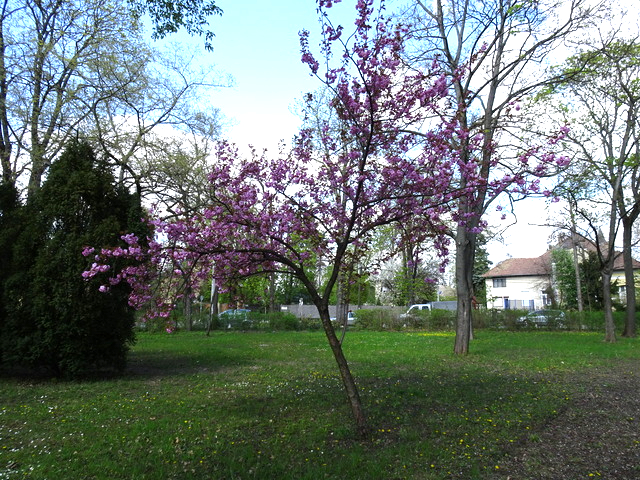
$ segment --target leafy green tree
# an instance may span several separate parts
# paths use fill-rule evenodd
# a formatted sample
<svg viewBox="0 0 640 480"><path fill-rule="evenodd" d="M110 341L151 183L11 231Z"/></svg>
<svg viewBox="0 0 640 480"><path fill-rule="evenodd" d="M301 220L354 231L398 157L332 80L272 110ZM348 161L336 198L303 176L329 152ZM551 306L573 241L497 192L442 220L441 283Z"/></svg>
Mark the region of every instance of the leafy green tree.
<svg viewBox="0 0 640 480"><path fill-rule="evenodd" d="M402 266L395 272L395 276L392 283L389 288L392 292L393 304L400 306L406 306L417 303L422 303L436 299L436 286L432 283L426 282L425 279L433 277L433 272L423 265L412 265L408 266Z"/></svg>
<svg viewBox="0 0 640 480"><path fill-rule="evenodd" d="M602 278L600 270L600 263L597 252L590 251L582 261L580 267L583 290L583 297L585 300L587 308L591 310L598 310L602 309L604 304L603 297Z"/></svg>
<svg viewBox="0 0 640 480"><path fill-rule="evenodd" d="M84 280L82 274L93 261L82 254L87 245L128 247L120 236L131 230L146 237L146 227L141 223L142 211L138 198L117 187L114 176L106 165L96 159L90 146L84 142L74 141L69 143L59 160L54 163L43 186L25 206L13 210L11 214L22 225L11 249L10 276L4 279L1 291L5 320L2 326L1 342L2 360L4 364L47 368L57 375L72 377L96 370L106 369L120 371L125 367L128 348L133 341L134 312L128 305L129 287L125 284L113 286L107 294L98 291L99 279ZM132 265L132 260L120 260L120 269Z"/></svg>
<svg viewBox="0 0 640 480"><path fill-rule="evenodd" d="M347 280L342 288L344 307L348 309L348 305L354 305L373 304L376 302L375 289L370 280L369 274L363 274L353 273ZM330 304L340 305L339 297L337 287L332 292L330 299Z"/></svg>
<svg viewBox="0 0 640 480"><path fill-rule="evenodd" d="M633 271L632 242L633 225L640 215L640 133L637 128L640 111L640 46L635 39L627 40L602 32L596 37L598 43L585 45L584 51L569 58L559 70L564 79L543 95L545 110L556 118L563 118L573 126L566 140L566 148L574 153L574 166L568 174L566 183L580 185L579 189L572 188L569 200L572 209L583 223L583 236L590 238L597 247L601 265L603 283L602 287L606 322L606 341L616 341L610 295L613 266L618 254L614 249L620 225L623 227L623 249L627 294L627 314L623 336L635 336L635 288Z"/></svg>
<svg viewBox="0 0 640 480"><path fill-rule="evenodd" d="M556 248L551 253L554 270L555 280L560 296L557 300L560 305L566 308L574 309L577 308L577 290L575 270L571 253L569 250L562 248Z"/></svg>
<svg viewBox="0 0 640 480"><path fill-rule="evenodd" d="M223 11L214 0L182 0L177 2L162 0L130 0L130 4L134 13L138 16L149 14L153 27L152 37L156 39L163 38L168 34L175 33L184 28L191 35L205 36L205 49L213 50L211 43L215 35L212 30L207 29L209 18L215 15L221 15Z"/></svg>
<svg viewBox="0 0 640 480"><path fill-rule="evenodd" d="M279 275L276 284L276 297L278 302L285 305L292 304L298 304L301 298L304 304L308 304L312 303L312 300L304 285L300 280L290 275Z"/></svg>

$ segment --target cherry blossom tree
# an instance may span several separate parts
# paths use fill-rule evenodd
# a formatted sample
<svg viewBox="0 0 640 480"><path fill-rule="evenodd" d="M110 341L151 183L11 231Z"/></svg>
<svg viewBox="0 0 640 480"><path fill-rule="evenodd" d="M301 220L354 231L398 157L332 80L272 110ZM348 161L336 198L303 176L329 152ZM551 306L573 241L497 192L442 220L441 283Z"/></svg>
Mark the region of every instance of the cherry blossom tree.
<svg viewBox="0 0 640 480"><path fill-rule="evenodd" d="M403 242L412 242L430 232L441 258L447 258L447 222L466 222L450 207L478 186L476 172L462 161L473 157L481 139L469 138L448 108L449 84L435 61L427 70L404 71L401 60L403 32L383 15L384 6L374 10L373 0L358 1L354 34L347 36L342 27L332 25L328 12L332 2L322 0L318 3L322 21L320 56L314 55L309 46L310 33L301 32L302 61L333 94L331 104L345 128L341 136L332 135L331 127L302 129L289 150L283 147L275 158L256 151L244 156L236 146L222 141L217 148L217 161L210 175L210 204L198 212L179 218L152 221L156 235L144 249L133 235L123 237L130 247L121 249L86 250L86 254L95 256L95 263L85 276L105 278L103 290L126 279L132 286L131 304L140 308L151 303L155 314L167 315L171 307L152 291L160 272L171 273L174 284L187 283L192 290L214 270L218 284L249 276L277 273L295 277L303 284L319 313L327 340L337 363L359 435L366 436L368 427L356 383L329 315L329 299L340 277L348 278L363 251L367 252L377 230L395 224L404 224ZM119 271L110 271L109 260L121 256L133 257L144 263ZM315 274L320 263L331 274L319 280ZM464 155L453 139L466 138ZM530 151L521 158L523 162L530 161ZM517 183L517 188L525 188L524 181ZM460 177L467 179L462 189Z"/></svg>
<svg viewBox="0 0 640 480"><path fill-rule="evenodd" d="M444 122L432 130L427 142L403 131L407 125L421 121L426 112L437 115L448 92L447 85L435 67L429 72L406 73L400 71L401 36L380 13L375 16L370 2L358 2L355 34L347 39L342 39L342 28L332 26L325 9L330 5L320 2L323 24L321 53L325 59L331 59L332 49L337 44L343 51L335 66L329 66L321 73L319 62L309 48L308 31L301 34L302 60L334 93L333 107L349 127L347 136L336 138L313 129L301 131L290 150L282 149L276 159L255 151L244 157L234 145L223 142L218 147L216 164L209 176L211 203L202 211L184 218L153 222L157 237L143 250L134 236L124 236L130 248L85 252L96 257L93 267L85 276L105 275L104 289L125 279L134 287L130 303L139 307L152 302L156 313L167 314L170 308L151 290L160 271L172 272L174 280L188 279L203 280L214 265L218 281L274 272L290 275L302 282L317 308L330 346L338 365L359 433L365 436L367 428L358 390L329 316L329 299L339 275L353 267L360 251L366 250L374 232L381 227L415 217L423 220L412 222L416 230L432 229L437 236L449 204L456 194L449 187L458 168L458 157L449 140L456 131L455 122ZM111 273L108 263L109 257L134 256L145 264ZM331 275L320 284L314 273L318 261L328 266ZM441 236L440 250L446 253L446 240Z"/></svg>

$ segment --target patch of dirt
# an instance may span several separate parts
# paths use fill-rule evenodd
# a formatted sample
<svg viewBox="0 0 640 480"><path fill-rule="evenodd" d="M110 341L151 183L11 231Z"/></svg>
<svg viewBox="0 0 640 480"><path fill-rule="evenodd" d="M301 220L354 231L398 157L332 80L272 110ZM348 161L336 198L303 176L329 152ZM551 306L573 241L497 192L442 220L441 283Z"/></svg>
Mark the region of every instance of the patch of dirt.
<svg viewBox="0 0 640 480"><path fill-rule="evenodd" d="M585 372L570 374L560 380L560 384L569 386L572 392L565 409L547 424L540 426L511 448L498 470L491 475L490 479L535 480L567 480L597 478L612 480L640 480L640 365L636 362L614 362L610 366L591 369Z"/></svg>

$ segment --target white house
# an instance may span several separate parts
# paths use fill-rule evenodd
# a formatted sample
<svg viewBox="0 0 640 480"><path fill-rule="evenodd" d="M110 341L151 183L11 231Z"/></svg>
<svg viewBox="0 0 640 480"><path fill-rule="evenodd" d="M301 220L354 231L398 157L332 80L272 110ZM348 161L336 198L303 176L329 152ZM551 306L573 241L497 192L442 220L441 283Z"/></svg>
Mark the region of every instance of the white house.
<svg viewBox="0 0 640 480"><path fill-rule="evenodd" d="M551 251L547 251L544 255L536 258L513 258L505 260L484 274L487 294L487 309L540 309L551 303L547 293L551 283Z"/></svg>
<svg viewBox="0 0 640 480"><path fill-rule="evenodd" d="M550 249L538 258L513 258L502 261L484 275L487 293L487 309L527 309L532 310L544 308L552 303L549 293L553 287L553 267ZM624 290L625 282L623 258L620 252L616 257L614 264L614 271L612 277L612 282L616 282L620 290L620 298L624 299ZM592 244L584 244L579 247L586 251L595 249ZM634 270L638 271L640 267L640 262L634 261ZM565 244L558 247L567 248Z"/></svg>

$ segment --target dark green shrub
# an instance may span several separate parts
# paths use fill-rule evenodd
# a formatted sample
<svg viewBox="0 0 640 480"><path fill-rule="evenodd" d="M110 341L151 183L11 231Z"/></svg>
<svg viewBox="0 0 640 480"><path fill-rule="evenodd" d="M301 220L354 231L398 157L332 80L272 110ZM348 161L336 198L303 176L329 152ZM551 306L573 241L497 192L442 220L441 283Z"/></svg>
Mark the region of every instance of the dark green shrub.
<svg viewBox="0 0 640 480"><path fill-rule="evenodd" d="M49 369L57 375L71 377L103 369L121 371L125 366L128 347L134 340L134 311L127 305L129 289L126 284L114 285L107 294L99 292L99 286L106 278L85 281L81 273L88 269L93 259L83 257L82 250L88 246L127 246L119 237L127 231L146 235L146 230L141 221L142 213L138 197L118 188L109 167L97 160L87 143L73 142L53 165L43 186L28 203L12 212L20 219L20 228L11 247L10 274L0 286L5 319L0 337L3 364Z"/></svg>
<svg viewBox="0 0 640 480"><path fill-rule="evenodd" d="M604 331L604 311L584 311L582 312L574 311L567 313L569 321L569 327L574 330L599 331ZM623 311L615 311L613 314L615 324L618 331L623 329L626 313Z"/></svg>
<svg viewBox="0 0 640 480"><path fill-rule="evenodd" d="M321 322L319 318L299 318L299 329L302 330L314 331L321 330L323 327Z"/></svg>
<svg viewBox="0 0 640 480"><path fill-rule="evenodd" d="M428 317L428 322L426 326L427 330L450 330L454 328L456 321L456 312L449 310L435 309L430 311Z"/></svg>
<svg viewBox="0 0 640 480"><path fill-rule="evenodd" d="M287 312L272 312L270 313L262 314L252 313L250 316L251 323L254 328L262 330L279 330L283 331L288 330L299 330L301 326L300 321L294 314Z"/></svg>
<svg viewBox="0 0 640 480"><path fill-rule="evenodd" d="M267 314L270 328L274 330L300 330L300 323L298 318L293 314L286 312L277 312L273 313Z"/></svg>
<svg viewBox="0 0 640 480"><path fill-rule="evenodd" d="M361 309L356 311L355 314L357 320L355 325L357 328L380 331L385 330L400 330L406 322L399 319L398 313L394 310L381 308L372 308L370 309Z"/></svg>

